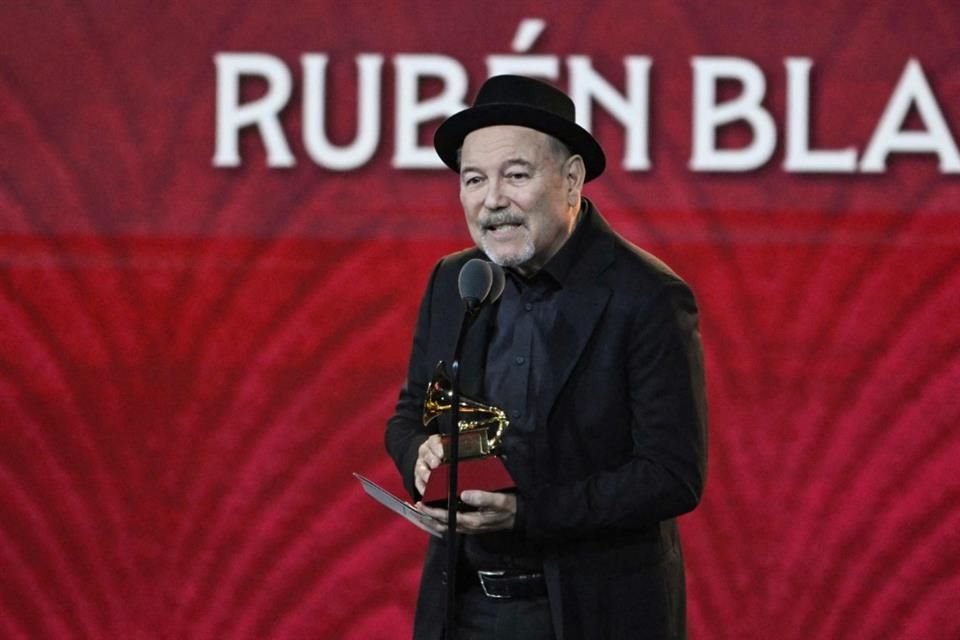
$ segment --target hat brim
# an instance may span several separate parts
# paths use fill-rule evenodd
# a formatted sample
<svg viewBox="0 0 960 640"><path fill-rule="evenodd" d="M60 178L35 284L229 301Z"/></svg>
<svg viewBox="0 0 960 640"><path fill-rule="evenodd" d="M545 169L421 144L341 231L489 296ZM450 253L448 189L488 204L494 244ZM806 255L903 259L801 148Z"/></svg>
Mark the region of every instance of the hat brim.
<svg viewBox="0 0 960 640"><path fill-rule="evenodd" d="M555 137L569 147L572 152L581 156L585 166L585 181L589 181L599 176L605 170L605 153L590 133L578 125L553 113L530 106L519 104L487 104L469 108L453 115L443 122L434 135L434 146L443 163L453 170L459 172L459 151L466 136L477 129L499 125L515 125L534 129Z"/></svg>

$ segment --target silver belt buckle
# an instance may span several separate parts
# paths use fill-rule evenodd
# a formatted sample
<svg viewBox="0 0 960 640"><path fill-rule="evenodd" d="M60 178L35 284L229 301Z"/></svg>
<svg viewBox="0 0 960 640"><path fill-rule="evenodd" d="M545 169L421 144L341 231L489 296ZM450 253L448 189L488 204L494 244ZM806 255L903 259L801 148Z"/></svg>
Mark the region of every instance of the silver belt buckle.
<svg viewBox="0 0 960 640"><path fill-rule="evenodd" d="M477 572L480 584L485 596L496 599L508 599L512 596L491 593L488 589L486 581L487 578L501 577L505 575L506 571L501 570L497 571L489 571L479 570Z"/></svg>

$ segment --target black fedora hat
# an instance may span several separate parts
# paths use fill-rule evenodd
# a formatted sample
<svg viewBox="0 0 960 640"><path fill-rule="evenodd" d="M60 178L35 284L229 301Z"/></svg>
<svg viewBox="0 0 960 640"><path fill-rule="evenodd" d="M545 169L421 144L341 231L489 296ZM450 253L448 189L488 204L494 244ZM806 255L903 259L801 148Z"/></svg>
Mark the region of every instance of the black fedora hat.
<svg viewBox="0 0 960 640"><path fill-rule="evenodd" d="M593 136L575 122L575 106L569 96L551 85L528 77L512 75L501 75L489 78L481 87L472 106L451 116L440 125L434 136L434 146L441 160L454 171L459 171L459 151L466 136L474 130L494 125L516 125L534 129L555 137L567 145L573 153L581 155L584 161L586 182L599 176L605 168L605 154Z"/></svg>

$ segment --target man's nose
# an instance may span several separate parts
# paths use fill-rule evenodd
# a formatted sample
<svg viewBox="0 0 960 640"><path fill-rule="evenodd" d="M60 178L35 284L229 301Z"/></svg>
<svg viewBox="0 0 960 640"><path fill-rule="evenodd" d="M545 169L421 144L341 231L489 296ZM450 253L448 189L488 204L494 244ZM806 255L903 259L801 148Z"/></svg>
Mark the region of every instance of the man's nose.
<svg viewBox="0 0 960 640"><path fill-rule="evenodd" d="M484 207L488 210L500 210L507 206L507 199L503 192L500 181L496 179L488 180L487 188L484 199Z"/></svg>

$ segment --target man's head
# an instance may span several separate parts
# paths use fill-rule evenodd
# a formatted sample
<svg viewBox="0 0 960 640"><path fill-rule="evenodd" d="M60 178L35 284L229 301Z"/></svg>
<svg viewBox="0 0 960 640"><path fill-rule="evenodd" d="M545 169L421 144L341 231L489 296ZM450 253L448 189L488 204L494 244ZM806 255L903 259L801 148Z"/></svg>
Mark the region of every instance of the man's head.
<svg viewBox="0 0 960 640"><path fill-rule="evenodd" d="M580 205L580 196L586 170L580 155L570 153L559 140L533 129L512 125L496 125L478 129L468 134L463 143L460 166L460 198L472 238L491 260L501 265L517 267L521 272L532 273L538 270L556 253L573 231Z"/></svg>
<svg viewBox="0 0 960 640"><path fill-rule="evenodd" d="M481 88L472 107L451 116L437 130L433 144L444 163L460 174L460 196L472 237L493 261L531 273L542 267L572 233L579 208L583 183L600 175L605 167L605 157L599 145L587 131L575 123L575 109L570 97L550 85L529 78L508 75L490 78Z"/></svg>

